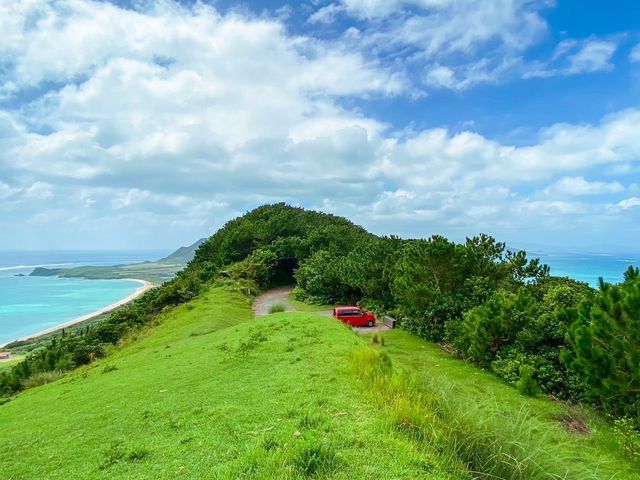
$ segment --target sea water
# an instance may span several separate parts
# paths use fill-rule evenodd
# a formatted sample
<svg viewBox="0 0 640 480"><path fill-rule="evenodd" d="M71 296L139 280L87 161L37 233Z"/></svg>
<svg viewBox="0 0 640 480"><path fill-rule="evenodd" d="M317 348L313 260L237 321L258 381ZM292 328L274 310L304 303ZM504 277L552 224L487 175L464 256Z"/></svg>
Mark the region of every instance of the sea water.
<svg viewBox="0 0 640 480"><path fill-rule="evenodd" d="M574 253L558 253L532 252L527 255L531 258L538 258L550 267L552 275L572 278L590 284L593 288L598 288L600 276L606 283L621 283L624 279L624 273L629 266L640 267L640 254L612 254L600 253L596 254Z"/></svg>
<svg viewBox="0 0 640 480"><path fill-rule="evenodd" d="M0 252L0 344L36 333L101 309L131 295L142 284L129 280L100 280L70 279L50 277L28 277L36 266L44 266L50 268L67 268L84 265L113 265L134 263L161 258L168 252L161 251L107 252L66 252Z"/></svg>

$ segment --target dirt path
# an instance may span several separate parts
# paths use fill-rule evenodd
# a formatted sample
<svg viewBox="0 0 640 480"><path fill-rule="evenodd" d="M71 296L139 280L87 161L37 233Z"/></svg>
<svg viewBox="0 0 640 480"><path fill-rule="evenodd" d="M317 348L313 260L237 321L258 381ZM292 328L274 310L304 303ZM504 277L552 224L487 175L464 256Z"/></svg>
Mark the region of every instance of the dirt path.
<svg viewBox="0 0 640 480"><path fill-rule="evenodd" d="M270 306L277 303L280 303L284 305L287 311L294 311L294 309L289 302L289 295L292 293L294 286L287 286L285 287L281 287L266 291L256 298L253 304L253 311L256 317L268 315Z"/></svg>
<svg viewBox="0 0 640 480"><path fill-rule="evenodd" d="M287 311L297 311L289 302L289 297L295 287L292 286L285 286L266 291L256 298L253 304L253 312L256 317L268 315L270 306L277 303L283 304ZM384 324L379 319L373 327L353 327L354 332L363 333L362 334L379 332L391 329ZM314 313L325 316L332 316L332 311L319 311Z"/></svg>

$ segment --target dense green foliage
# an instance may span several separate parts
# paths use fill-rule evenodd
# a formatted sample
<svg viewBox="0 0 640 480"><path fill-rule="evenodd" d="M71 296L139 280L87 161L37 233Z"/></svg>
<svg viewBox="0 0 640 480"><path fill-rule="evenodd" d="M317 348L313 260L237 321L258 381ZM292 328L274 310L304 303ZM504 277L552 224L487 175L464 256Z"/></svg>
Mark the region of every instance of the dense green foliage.
<svg viewBox="0 0 640 480"><path fill-rule="evenodd" d="M565 354L566 360L585 380L589 386L588 397L603 408L612 413L628 415L640 418L640 270L631 267L626 271L624 284L610 285L601 282L599 294L590 302L583 302L576 308L566 309L563 313L566 322L572 322L568 335L571 347Z"/></svg>
<svg viewBox="0 0 640 480"><path fill-rule="evenodd" d="M445 344L447 348L533 394L539 386L541 392L572 400L587 399L616 414L637 416L639 389L639 272L629 271L625 284L618 286L602 285L599 292L573 280L550 277L548 267L520 251L514 252L488 235L478 235L458 244L439 236L413 240L374 236L343 218L278 204L263 206L229 222L199 247L193 260L177 276L88 330L56 339L50 345L29 355L25 362L0 374L0 393L10 394L21 389L32 375L44 372L68 370L101 357L109 346L118 343L129 331L153 321L160 313L193 299L213 282L242 284L247 293L277 285L297 283L295 294L298 300L325 304L358 302L380 314L395 315L403 328L426 339Z"/></svg>

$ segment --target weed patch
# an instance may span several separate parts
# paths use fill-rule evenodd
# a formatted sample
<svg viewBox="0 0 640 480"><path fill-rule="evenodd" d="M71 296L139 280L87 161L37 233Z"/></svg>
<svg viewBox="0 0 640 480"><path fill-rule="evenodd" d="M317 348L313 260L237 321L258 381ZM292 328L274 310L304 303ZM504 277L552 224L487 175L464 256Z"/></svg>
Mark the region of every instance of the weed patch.
<svg viewBox="0 0 640 480"><path fill-rule="evenodd" d="M259 330L253 330L249 335L247 339L240 342L237 347L235 351L236 355L241 356L246 356L260 345L268 340L267 336L263 332Z"/></svg>
<svg viewBox="0 0 640 480"><path fill-rule="evenodd" d="M640 425L638 425L638 421L630 418L623 418L614 420L614 429L618 445L620 449L627 457L640 464Z"/></svg>
<svg viewBox="0 0 640 480"><path fill-rule="evenodd" d="M274 303L269 306L268 313L271 314L283 312L287 311L286 310L286 306L282 303Z"/></svg>
<svg viewBox="0 0 640 480"><path fill-rule="evenodd" d="M333 445L313 440L309 440L300 444L296 449L292 462L297 472L302 476L308 478L320 475L329 475L339 467L339 460L337 450Z"/></svg>
<svg viewBox="0 0 640 480"><path fill-rule="evenodd" d="M134 462L142 460L148 456L150 452L142 446L127 447L119 444L113 443L103 454L103 459L100 465L100 469L106 469L120 462Z"/></svg>
<svg viewBox="0 0 640 480"><path fill-rule="evenodd" d="M585 421L580 415L572 411L568 410L555 417L562 425L565 430L570 433L576 435L587 435L592 432Z"/></svg>

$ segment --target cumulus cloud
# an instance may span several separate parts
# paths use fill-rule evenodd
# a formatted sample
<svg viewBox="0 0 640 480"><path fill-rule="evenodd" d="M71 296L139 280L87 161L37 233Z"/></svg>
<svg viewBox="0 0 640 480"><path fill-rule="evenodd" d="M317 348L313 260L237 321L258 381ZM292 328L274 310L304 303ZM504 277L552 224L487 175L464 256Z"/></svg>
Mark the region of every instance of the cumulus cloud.
<svg viewBox="0 0 640 480"><path fill-rule="evenodd" d="M454 88L458 82L456 80L454 71L450 68L442 65L437 64L430 68L429 68L426 74L425 81L427 85L435 86L437 87Z"/></svg>
<svg viewBox="0 0 640 480"><path fill-rule="evenodd" d="M317 11L318 19L333 18L339 11L366 23L355 44L358 49L370 46L376 52L404 49L408 54L407 69L423 63L425 73L423 79L427 87L463 90L482 84L494 84L518 78L562 76L588 74L613 69L612 58L618 46L617 41L594 38L564 40L559 43L550 58L525 59L527 51L544 39L549 27L540 13L551 4L544 1L496 0L477 2L470 0L342 0L341 4L331 4Z"/></svg>
<svg viewBox="0 0 640 480"><path fill-rule="evenodd" d="M63 240L101 238L105 247L167 235L167 243L182 234L182 243L210 232L222 222L262 202L284 200L347 215L385 234L411 227L410 234L524 231L533 222L539 230L567 227L566 219L623 214L623 206L615 211L591 199L606 194L608 205L624 202L622 181L585 180L587 170L619 167L619 176L632 175L640 157L639 110L625 110L590 125L557 124L542 130L533 145L515 147L470 131L452 132L444 128L402 131L353 107L349 100L407 94L407 78L358 51L346 51L345 45L289 34L279 19L233 13L224 15L202 3L190 8L162 1L145 10L127 10L108 3L83 0L24 2L14 8L2 7L0 52L11 60L0 76L3 92L21 106L0 111L0 193L4 222L20 223L33 239L55 231ZM461 26L448 16L464 2L432 1L416 2L344 2L336 7L382 23L381 12L388 8L417 9L443 29L415 41L423 53L448 39L448 29ZM502 1L493 5L506 7L502 31L486 20L466 40L448 45L464 54L476 42L498 42L502 48L521 49L515 33L527 21L533 31L544 27L533 10L528 18L513 18L532 2ZM435 60L425 74L425 82L449 88L466 88L464 75ZM405 28L405 24L387 25L382 32ZM476 67L477 79L493 65ZM527 194L547 188L545 197ZM75 56L61 53L78 50Z"/></svg>

